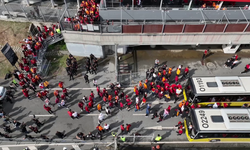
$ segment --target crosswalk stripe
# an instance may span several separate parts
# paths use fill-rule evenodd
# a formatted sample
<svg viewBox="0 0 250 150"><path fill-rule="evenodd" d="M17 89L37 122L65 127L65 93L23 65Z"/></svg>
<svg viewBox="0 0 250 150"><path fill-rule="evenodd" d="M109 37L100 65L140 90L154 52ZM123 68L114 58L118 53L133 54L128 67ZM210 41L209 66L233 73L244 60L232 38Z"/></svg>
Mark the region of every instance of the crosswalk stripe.
<svg viewBox="0 0 250 150"><path fill-rule="evenodd" d="M81 150L79 146L77 145L72 145L72 147L76 150Z"/></svg>
<svg viewBox="0 0 250 150"><path fill-rule="evenodd" d="M11 150L7 147L2 147L2 150Z"/></svg>
<svg viewBox="0 0 250 150"><path fill-rule="evenodd" d="M39 150L34 146L28 146L29 150Z"/></svg>

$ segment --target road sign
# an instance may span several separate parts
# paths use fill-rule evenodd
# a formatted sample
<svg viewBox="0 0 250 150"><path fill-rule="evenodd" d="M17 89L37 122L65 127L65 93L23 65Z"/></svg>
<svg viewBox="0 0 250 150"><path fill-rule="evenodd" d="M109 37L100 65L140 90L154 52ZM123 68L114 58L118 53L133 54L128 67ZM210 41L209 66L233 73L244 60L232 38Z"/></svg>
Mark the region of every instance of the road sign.
<svg viewBox="0 0 250 150"><path fill-rule="evenodd" d="M2 49L1 51L11 64L13 66L15 66L15 64L18 60L18 58L15 53L11 47L7 42L6 44Z"/></svg>

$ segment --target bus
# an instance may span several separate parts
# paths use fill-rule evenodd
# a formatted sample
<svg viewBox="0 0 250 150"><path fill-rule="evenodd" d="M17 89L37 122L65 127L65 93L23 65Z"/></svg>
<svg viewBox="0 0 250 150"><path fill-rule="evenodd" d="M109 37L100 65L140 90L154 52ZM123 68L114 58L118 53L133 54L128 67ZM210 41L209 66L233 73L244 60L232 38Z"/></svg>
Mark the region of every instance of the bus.
<svg viewBox="0 0 250 150"><path fill-rule="evenodd" d="M246 108L215 108L217 109L209 108L198 108L190 110L190 117L185 118L184 123L185 132L188 140L191 142L220 142L218 141L227 142L250 142L250 109Z"/></svg>
<svg viewBox="0 0 250 150"><path fill-rule="evenodd" d="M195 77L190 77L184 87L183 91L183 95L185 100L190 102L191 103L199 104L200 107L210 107L215 103L216 103L220 106L224 106L225 104L223 103L226 103L228 107L240 107L246 104L250 104L250 77L248 76L211 76L207 77L203 76Z"/></svg>

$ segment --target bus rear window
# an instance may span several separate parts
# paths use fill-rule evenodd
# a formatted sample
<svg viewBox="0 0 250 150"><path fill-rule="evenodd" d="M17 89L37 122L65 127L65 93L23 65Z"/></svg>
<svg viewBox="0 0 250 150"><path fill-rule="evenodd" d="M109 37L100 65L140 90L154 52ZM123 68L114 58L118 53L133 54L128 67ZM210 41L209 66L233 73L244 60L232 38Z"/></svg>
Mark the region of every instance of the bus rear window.
<svg viewBox="0 0 250 150"><path fill-rule="evenodd" d="M219 123L224 122L223 117L221 116L211 116L211 120L215 123Z"/></svg>
<svg viewBox="0 0 250 150"><path fill-rule="evenodd" d="M207 86L210 87L218 87L217 83L215 82L207 82Z"/></svg>

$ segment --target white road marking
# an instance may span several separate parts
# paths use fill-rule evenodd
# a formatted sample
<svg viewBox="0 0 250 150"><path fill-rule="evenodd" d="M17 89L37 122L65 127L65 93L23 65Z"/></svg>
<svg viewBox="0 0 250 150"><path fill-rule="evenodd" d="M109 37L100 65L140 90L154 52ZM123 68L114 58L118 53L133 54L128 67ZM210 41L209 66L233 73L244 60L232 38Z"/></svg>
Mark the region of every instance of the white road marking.
<svg viewBox="0 0 250 150"><path fill-rule="evenodd" d="M88 114L85 116L99 116L99 114ZM102 114L105 116L107 116L107 114Z"/></svg>
<svg viewBox="0 0 250 150"><path fill-rule="evenodd" d="M2 150L11 150L7 147L2 147Z"/></svg>
<svg viewBox="0 0 250 150"><path fill-rule="evenodd" d="M69 90L96 90L96 88L69 88L65 87ZM48 90L62 90L62 88L51 88ZM124 90L131 90L135 88L133 88L121 88ZM111 88L106 88L107 90ZM102 87L101 90L103 89Z"/></svg>
<svg viewBox="0 0 250 150"><path fill-rule="evenodd" d="M168 129L173 130L174 129L178 129L178 127L166 127L158 126L155 126L151 127L144 127L144 129L148 129L161 130Z"/></svg>
<svg viewBox="0 0 250 150"><path fill-rule="evenodd" d="M81 150L79 146L77 145L72 145L72 147L76 150Z"/></svg>
<svg viewBox="0 0 250 150"><path fill-rule="evenodd" d="M29 150L39 150L34 146L28 146Z"/></svg>
<svg viewBox="0 0 250 150"><path fill-rule="evenodd" d="M133 116L145 116L147 114L133 114Z"/></svg>
<svg viewBox="0 0 250 150"><path fill-rule="evenodd" d="M37 117L49 117L54 116L56 115L50 114L46 115L34 115ZM29 115L29 117L33 117L33 115Z"/></svg>

